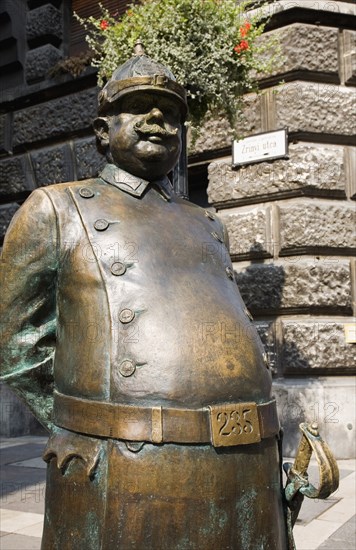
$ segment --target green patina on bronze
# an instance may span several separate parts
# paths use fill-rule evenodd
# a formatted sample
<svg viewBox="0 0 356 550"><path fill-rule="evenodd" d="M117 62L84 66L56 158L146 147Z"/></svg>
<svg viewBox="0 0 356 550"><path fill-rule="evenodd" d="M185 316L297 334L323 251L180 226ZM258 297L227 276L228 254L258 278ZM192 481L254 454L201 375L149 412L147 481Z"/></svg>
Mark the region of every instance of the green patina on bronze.
<svg viewBox="0 0 356 550"><path fill-rule="evenodd" d="M1 272L1 358L2 378L23 399L51 434L43 458L48 462L45 517L42 550L110 550L117 548L143 550L198 550L214 548L228 550L285 550L293 547L290 523L288 529L281 477L278 421L275 402L271 394L271 377L263 347L238 291L229 254L227 232L218 217L176 196L167 176L177 162L181 147L180 133L186 112L185 93L167 69L148 58L140 46L132 60L116 71L100 96L100 115L94 125L101 149L109 162L98 178L50 186L34 191L13 219L5 240ZM300 488L290 497L290 506Z"/></svg>

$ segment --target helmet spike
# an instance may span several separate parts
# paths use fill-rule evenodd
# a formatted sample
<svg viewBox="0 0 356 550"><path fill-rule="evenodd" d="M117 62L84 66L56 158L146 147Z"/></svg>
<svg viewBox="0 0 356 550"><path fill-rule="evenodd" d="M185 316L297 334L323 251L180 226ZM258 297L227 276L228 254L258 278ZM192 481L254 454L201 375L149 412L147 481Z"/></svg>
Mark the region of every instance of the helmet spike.
<svg viewBox="0 0 356 550"><path fill-rule="evenodd" d="M134 57L135 56L140 56L145 55L145 49L142 40L139 38L138 38L135 43L133 50Z"/></svg>

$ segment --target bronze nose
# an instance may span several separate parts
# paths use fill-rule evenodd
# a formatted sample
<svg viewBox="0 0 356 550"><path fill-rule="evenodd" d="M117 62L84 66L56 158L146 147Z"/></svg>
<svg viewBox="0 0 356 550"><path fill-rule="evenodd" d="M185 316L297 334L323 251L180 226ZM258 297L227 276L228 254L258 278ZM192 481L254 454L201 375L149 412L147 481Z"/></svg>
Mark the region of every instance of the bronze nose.
<svg viewBox="0 0 356 550"><path fill-rule="evenodd" d="M156 108L153 108L146 116L146 122L149 123L155 122L162 123L164 120L163 114L160 109Z"/></svg>

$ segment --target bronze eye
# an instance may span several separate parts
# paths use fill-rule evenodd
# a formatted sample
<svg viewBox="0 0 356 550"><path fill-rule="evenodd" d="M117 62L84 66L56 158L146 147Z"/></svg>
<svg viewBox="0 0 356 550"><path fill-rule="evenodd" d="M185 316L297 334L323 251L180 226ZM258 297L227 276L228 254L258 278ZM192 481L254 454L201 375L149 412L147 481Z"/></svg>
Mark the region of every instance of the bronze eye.
<svg viewBox="0 0 356 550"><path fill-rule="evenodd" d="M137 97L128 97L126 98L125 98L122 104L122 112L126 112L134 114L142 114L146 112L146 102L142 101L143 100Z"/></svg>
<svg viewBox="0 0 356 550"><path fill-rule="evenodd" d="M142 104L143 103L141 103L137 101L131 101L133 102L128 105L128 109L134 114L137 114L143 112L145 110Z"/></svg>
<svg viewBox="0 0 356 550"><path fill-rule="evenodd" d="M163 110L164 113L168 116L173 117L177 114L177 110L172 106L166 106Z"/></svg>

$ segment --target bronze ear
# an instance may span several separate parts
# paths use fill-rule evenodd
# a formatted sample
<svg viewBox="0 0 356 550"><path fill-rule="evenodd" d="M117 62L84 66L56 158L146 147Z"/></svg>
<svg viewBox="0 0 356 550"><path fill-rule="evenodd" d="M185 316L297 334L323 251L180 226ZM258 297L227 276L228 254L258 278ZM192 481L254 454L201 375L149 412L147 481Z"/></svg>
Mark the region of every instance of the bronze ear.
<svg viewBox="0 0 356 550"><path fill-rule="evenodd" d="M109 144L109 128L108 119L105 117L98 117L94 120L93 125L96 136L99 141L101 146L106 148Z"/></svg>

